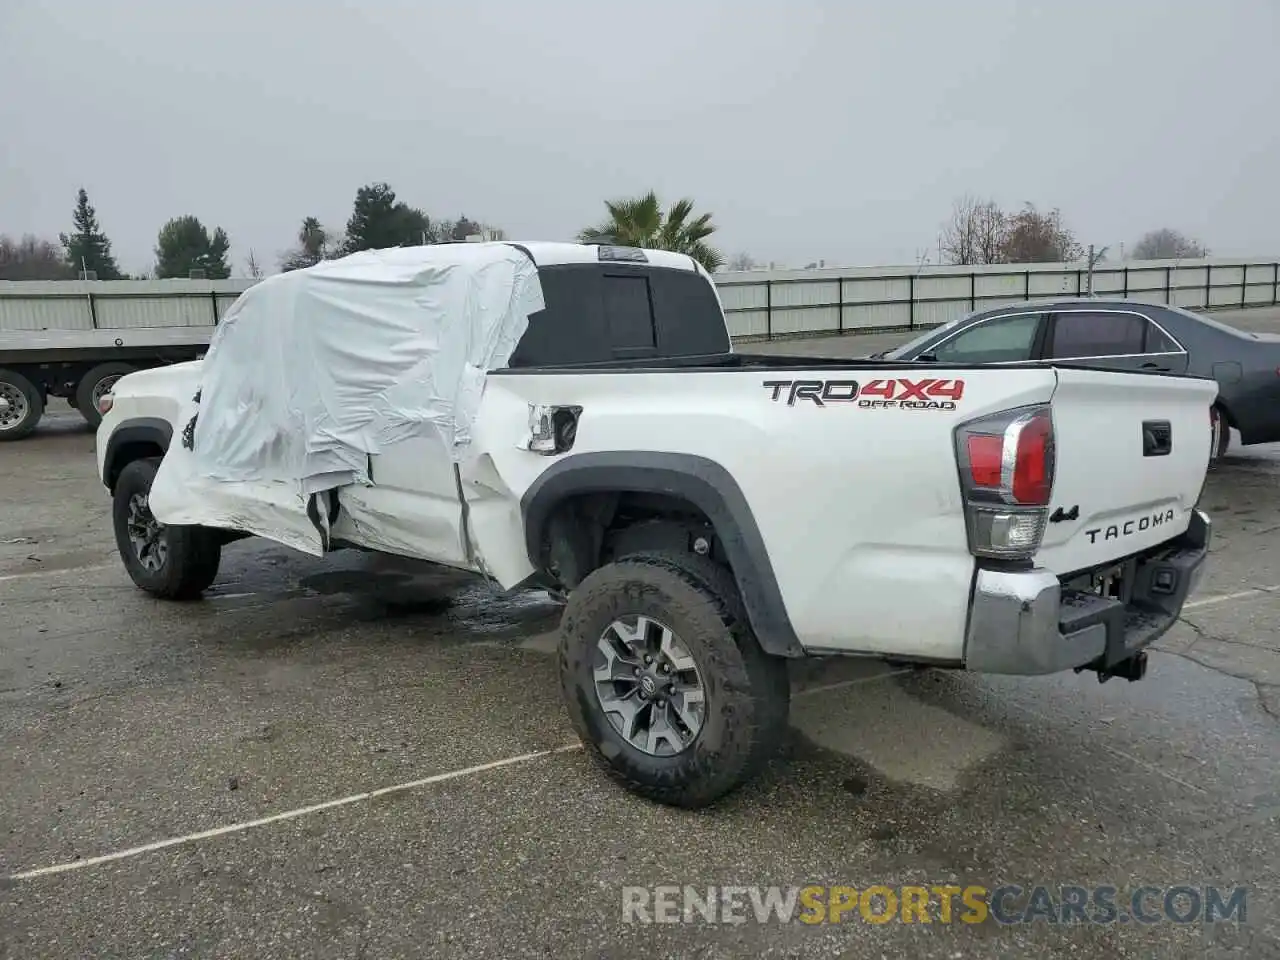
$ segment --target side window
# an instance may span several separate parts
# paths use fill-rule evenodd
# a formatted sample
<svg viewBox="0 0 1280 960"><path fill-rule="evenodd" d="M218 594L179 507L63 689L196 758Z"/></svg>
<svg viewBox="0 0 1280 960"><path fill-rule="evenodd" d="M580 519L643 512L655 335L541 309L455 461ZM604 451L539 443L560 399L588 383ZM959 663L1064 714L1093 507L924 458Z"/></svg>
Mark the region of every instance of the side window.
<svg viewBox="0 0 1280 960"><path fill-rule="evenodd" d="M705 277L691 271L626 264L591 264L549 265L538 270L546 307L529 317L529 325L508 363L514 368L609 362L616 360L652 356L677 357L722 353L732 349L714 286Z"/></svg>
<svg viewBox="0 0 1280 960"><path fill-rule="evenodd" d="M1146 328L1147 334L1144 352L1149 354L1176 353L1181 352L1181 347L1169 336L1164 333L1159 327L1149 322Z"/></svg>
<svg viewBox="0 0 1280 960"><path fill-rule="evenodd" d="M1056 314L1051 357L1061 359L1118 356L1141 354L1145 352L1144 341L1149 322L1144 318L1130 313L1073 311Z"/></svg>
<svg viewBox="0 0 1280 960"><path fill-rule="evenodd" d="M656 346L656 341L653 310L649 279L645 276L627 276L607 275L603 278L604 310L612 347L619 351L642 350L653 350Z"/></svg>
<svg viewBox="0 0 1280 960"><path fill-rule="evenodd" d="M648 275L658 330L658 340L662 356L688 356L724 353L732 349L715 288L704 276L694 272L672 269L654 269Z"/></svg>
<svg viewBox="0 0 1280 960"><path fill-rule="evenodd" d="M955 335L927 353L941 363L991 363L1024 361L1031 360L1041 315L1036 314L1025 314L987 320L963 332Z"/></svg>

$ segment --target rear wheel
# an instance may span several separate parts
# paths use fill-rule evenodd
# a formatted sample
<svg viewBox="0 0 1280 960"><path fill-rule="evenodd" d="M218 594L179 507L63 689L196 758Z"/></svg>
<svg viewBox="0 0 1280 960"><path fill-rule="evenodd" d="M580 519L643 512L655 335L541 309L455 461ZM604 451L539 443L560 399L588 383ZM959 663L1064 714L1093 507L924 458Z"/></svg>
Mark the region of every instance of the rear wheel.
<svg viewBox="0 0 1280 960"><path fill-rule="evenodd" d="M1221 407L1215 404L1211 409L1211 425L1212 437L1210 457L1212 462L1224 457L1229 447L1231 437L1229 424Z"/></svg>
<svg viewBox="0 0 1280 960"><path fill-rule="evenodd" d="M118 550L131 578L138 587L162 599L184 600L197 598L216 578L220 562L221 544L215 532L196 526L167 526L156 520L149 507L149 493L159 464L153 458L132 461L120 473L113 496L113 521Z"/></svg>
<svg viewBox="0 0 1280 960"><path fill-rule="evenodd" d="M28 378L14 371L0 368L0 442L18 440L26 437L34 431L44 412L44 402L42 394Z"/></svg>
<svg viewBox="0 0 1280 960"><path fill-rule="evenodd" d="M137 368L129 364L120 362L107 362L90 369L80 380L71 403L90 425L96 428L103 418L97 405L102 396L106 394L122 376L134 372Z"/></svg>
<svg viewBox="0 0 1280 960"><path fill-rule="evenodd" d="M613 779L640 796L677 807L698 808L712 803L754 776L776 748L786 728L789 690L786 662L764 654L744 617L731 574L695 555L643 554L629 556L595 570L569 596L561 628L560 679L568 713L591 758Z"/></svg>

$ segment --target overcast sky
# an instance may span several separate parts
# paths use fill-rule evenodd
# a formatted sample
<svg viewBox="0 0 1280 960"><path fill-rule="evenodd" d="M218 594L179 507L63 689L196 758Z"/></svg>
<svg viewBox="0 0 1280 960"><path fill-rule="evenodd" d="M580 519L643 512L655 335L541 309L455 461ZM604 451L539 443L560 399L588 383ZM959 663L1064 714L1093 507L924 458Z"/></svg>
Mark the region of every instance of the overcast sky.
<svg viewBox="0 0 1280 960"><path fill-rule="evenodd" d="M237 276L251 247L270 270L307 214L341 230L358 185L384 179L406 201L434 215L478 218L523 239L566 239L602 215L602 199L655 188L668 202L686 194L715 216L721 248L781 265L910 263L935 240L954 198L968 190L1014 205L1059 206L1084 243L1132 243L1147 228L1170 224L1204 240L1214 255L1280 255L1280 4L1273 0L1073 0L1069 3L933 0L594 2L296 0L0 0L0 233L55 236L68 228L76 189L85 185L124 270L149 269L157 230L168 217L189 212L230 232Z"/></svg>

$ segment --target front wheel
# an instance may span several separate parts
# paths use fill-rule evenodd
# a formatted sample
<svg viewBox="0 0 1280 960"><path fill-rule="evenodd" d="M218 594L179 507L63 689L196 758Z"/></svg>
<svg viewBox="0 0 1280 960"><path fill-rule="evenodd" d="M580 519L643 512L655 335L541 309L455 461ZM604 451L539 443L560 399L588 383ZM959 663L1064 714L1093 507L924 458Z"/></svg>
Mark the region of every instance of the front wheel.
<svg viewBox="0 0 1280 960"><path fill-rule="evenodd" d="M164 599L183 600L196 598L214 582L220 564L221 544L214 532L197 526L167 526L156 520L149 507L149 494L158 466L156 459L143 459L130 462L119 475L113 497L113 523L118 550L133 582L147 592Z"/></svg>
<svg viewBox="0 0 1280 960"><path fill-rule="evenodd" d="M746 620L731 576L698 556L632 555L593 571L569 596L562 622L559 666L562 691L572 724L593 760L613 779L640 796L672 806L696 809L714 802L755 775L777 745L786 728L789 690L786 662L763 653Z"/></svg>

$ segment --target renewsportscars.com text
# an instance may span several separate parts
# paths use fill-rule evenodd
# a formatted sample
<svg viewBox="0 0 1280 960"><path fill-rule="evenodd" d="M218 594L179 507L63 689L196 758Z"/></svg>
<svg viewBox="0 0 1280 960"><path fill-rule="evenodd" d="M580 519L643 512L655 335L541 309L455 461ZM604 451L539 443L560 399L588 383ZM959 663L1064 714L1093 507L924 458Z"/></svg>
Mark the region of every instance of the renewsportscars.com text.
<svg viewBox="0 0 1280 960"><path fill-rule="evenodd" d="M1246 922L1246 888L1240 887L1190 886L1141 886L1125 889L1112 886L1061 885L1024 887L1010 884L997 887L941 885L804 886L629 886L622 889L623 921L629 923L709 923L713 924L770 923L835 924L842 922L976 924L990 920L1003 925L1041 922L1055 924L1125 924Z"/></svg>

